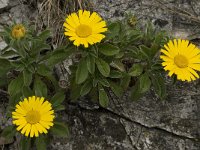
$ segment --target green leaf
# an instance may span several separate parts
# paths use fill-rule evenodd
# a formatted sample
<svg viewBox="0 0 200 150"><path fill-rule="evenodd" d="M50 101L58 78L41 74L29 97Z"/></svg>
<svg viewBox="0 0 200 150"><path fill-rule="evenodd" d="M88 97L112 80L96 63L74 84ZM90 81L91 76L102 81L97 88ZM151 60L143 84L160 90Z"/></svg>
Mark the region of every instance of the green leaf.
<svg viewBox="0 0 200 150"><path fill-rule="evenodd" d="M23 137L20 139L19 148L21 150L30 150L31 146L31 138Z"/></svg>
<svg viewBox="0 0 200 150"><path fill-rule="evenodd" d="M71 88L70 93L70 98L72 101L76 101L80 96L81 86L76 84L75 81L75 79L72 79L70 83L70 90Z"/></svg>
<svg viewBox="0 0 200 150"><path fill-rule="evenodd" d="M143 72L143 68L141 64L134 64L130 69L128 74L131 76L136 77L134 76L138 76Z"/></svg>
<svg viewBox="0 0 200 150"><path fill-rule="evenodd" d="M0 87L6 87L8 83L8 78L7 80L6 72L5 74L2 72L0 72Z"/></svg>
<svg viewBox="0 0 200 150"><path fill-rule="evenodd" d="M5 137L6 139L10 139L14 137L16 132L16 131L15 127L11 125L12 126L8 126L4 128L2 134L1 132L1 136Z"/></svg>
<svg viewBox="0 0 200 150"><path fill-rule="evenodd" d="M117 69L121 71L122 72L126 71L125 70L124 64L119 60L114 60L111 64L112 67Z"/></svg>
<svg viewBox="0 0 200 150"><path fill-rule="evenodd" d="M22 90L23 95L24 97L28 97L34 95L33 91L29 88L31 87L24 86Z"/></svg>
<svg viewBox="0 0 200 150"><path fill-rule="evenodd" d="M40 75L44 76L48 76L52 74L52 71L47 65L43 64L39 64L37 68L37 73Z"/></svg>
<svg viewBox="0 0 200 150"><path fill-rule="evenodd" d="M122 73L120 71L112 70L111 69L110 76L108 77L113 78L122 78Z"/></svg>
<svg viewBox="0 0 200 150"><path fill-rule="evenodd" d="M81 88L80 95L83 96L89 93L92 88L92 84L90 80L89 80L84 83L84 84Z"/></svg>
<svg viewBox="0 0 200 150"><path fill-rule="evenodd" d="M99 81L99 82L102 86L106 87L110 87L110 85L107 79L105 78L101 78L97 80Z"/></svg>
<svg viewBox="0 0 200 150"><path fill-rule="evenodd" d="M93 83L93 87L96 87L99 81L98 79L94 78L93 81L92 85Z"/></svg>
<svg viewBox="0 0 200 150"><path fill-rule="evenodd" d="M65 99L65 92L63 91L58 91L51 99L51 103L53 106L54 107L59 106Z"/></svg>
<svg viewBox="0 0 200 150"><path fill-rule="evenodd" d="M121 51L122 52L120 52L114 56L116 57L114 58L118 59L123 58L123 57L125 53Z"/></svg>
<svg viewBox="0 0 200 150"><path fill-rule="evenodd" d="M56 112L60 111L65 110L65 106L63 105L59 105L55 107L54 108L55 113Z"/></svg>
<svg viewBox="0 0 200 150"><path fill-rule="evenodd" d="M31 46L30 48L30 42L28 40L24 39L22 40L21 41L22 45L25 50L30 51Z"/></svg>
<svg viewBox="0 0 200 150"><path fill-rule="evenodd" d="M23 73L24 84L25 86L29 86L32 82L32 73L27 70L24 70Z"/></svg>
<svg viewBox="0 0 200 150"><path fill-rule="evenodd" d="M108 77L110 73L110 68L109 64L104 61L103 59L99 58L97 59L96 60L97 67L100 72L103 76Z"/></svg>
<svg viewBox="0 0 200 150"><path fill-rule="evenodd" d="M100 50L98 51L107 56L112 56L118 54L120 50L119 48L113 45L106 43L102 43L104 44L100 44L98 48Z"/></svg>
<svg viewBox="0 0 200 150"><path fill-rule="evenodd" d="M0 59L0 65L1 63L0 67L0 71L5 71L3 70L7 71L12 68L11 64L7 59L1 58Z"/></svg>
<svg viewBox="0 0 200 150"><path fill-rule="evenodd" d="M18 53L13 50L8 50L10 51L5 51L5 52L1 54L1 57L8 59L12 59L12 58L20 56L17 54ZM0 61L1 63L1 59ZM9 65L11 65L10 63ZM1 65L1 67L2 67L2 66Z"/></svg>
<svg viewBox="0 0 200 150"><path fill-rule="evenodd" d="M37 150L46 150L47 148L47 143L46 138L42 135L40 135L40 136L36 138L35 143Z"/></svg>
<svg viewBox="0 0 200 150"><path fill-rule="evenodd" d="M140 81L137 81L134 87L131 88L131 96L130 97L132 101L139 100L143 95L143 93L141 93L140 89L139 85L140 87L139 82Z"/></svg>
<svg viewBox="0 0 200 150"><path fill-rule="evenodd" d="M144 45L141 45L140 47L140 51L144 59L145 58L148 60L152 60L154 56L154 53L151 48L148 47Z"/></svg>
<svg viewBox="0 0 200 150"><path fill-rule="evenodd" d="M108 32L106 36L106 40L107 38L108 40L113 38L117 36L119 36L120 29L121 27L119 22L113 22L115 23L111 23L108 27Z"/></svg>
<svg viewBox="0 0 200 150"><path fill-rule="evenodd" d="M155 71L153 72L159 71L163 71L163 67L161 63L154 63L151 67L151 71Z"/></svg>
<svg viewBox="0 0 200 150"><path fill-rule="evenodd" d="M54 125L50 130L50 132L54 135L61 137L65 137L69 135L69 130L67 124L65 124L61 122L56 121L55 120Z"/></svg>
<svg viewBox="0 0 200 150"><path fill-rule="evenodd" d="M15 50L16 48L16 50L21 57L25 58L27 55L27 53L24 48L22 44L21 42L20 44L20 40L18 40L14 41L13 45L14 43L13 47Z"/></svg>
<svg viewBox="0 0 200 150"><path fill-rule="evenodd" d="M14 95L10 95L9 99L9 103L8 107L15 107L16 104L21 100L21 96L22 96L21 92L18 93Z"/></svg>
<svg viewBox="0 0 200 150"><path fill-rule="evenodd" d="M56 91L61 87L58 85L58 82L55 76L51 74L52 75L48 75L47 78L50 82L51 80L51 82L53 85Z"/></svg>
<svg viewBox="0 0 200 150"><path fill-rule="evenodd" d="M90 92L89 94L90 100L94 103L98 103L99 100L98 89L97 87L93 87Z"/></svg>
<svg viewBox="0 0 200 150"><path fill-rule="evenodd" d="M59 48L53 51L53 53L48 57L47 62L48 66L52 67L57 64L63 61L69 57L73 52L74 54L75 49L74 51L74 48L70 47L69 48L65 49L67 48Z"/></svg>
<svg viewBox="0 0 200 150"><path fill-rule="evenodd" d="M16 79L12 80L8 86L8 92L12 97L12 95L16 95L17 93L21 92L21 88L23 87L23 76L21 75L19 75Z"/></svg>
<svg viewBox="0 0 200 150"><path fill-rule="evenodd" d="M140 93L144 93L148 91L150 89L151 85L151 79L150 81L149 77L147 73L144 73L144 74L140 76L139 81L139 85Z"/></svg>
<svg viewBox="0 0 200 150"><path fill-rule="evenodd" d="M137 30L133 29L135 30L128 30L127 38L128 42L132 44L132 43L140 40L142 36L141 35L141 31Z"/></svg>
<svg viewBox="0 0 200 150"><path fill-rule="evenodd" d="M29 52L31 56L31 57L35 58L33 57L37 57L38 53L39 55L42 50L50 50L51 48L49 44L47 44L43 41L37 39L33 39L32 41L31 50Z"/></svg>
<svg viewBox="0 0 200 150"><path fill-rule="evenodd" d="M94 74L95 70L95 58L93 56L89 55L88 54L86 61L87 61L87 65L88 71L92 74Z"/></svg>
<svg viewBox="0 0 200 150"><path fill-rule="evenodd" d="M105 108L108 107L109 101L109 99L105 91L101 85L99 88L99 104L103 107Z"/></svg>
<svg viewBox="0 0 200 150"><path fill-rule="evenodd" d="M52 66L52 67L57 64L63 61L68 58L69 55L66 55L64 51L56 51L54 52L53 53L51 57L50 55L50 57L47 61L48 66Z"/></svg>
<svg viewBox="0 0 200 150"><path fill-rule="evenodd" d="M155 90L155 91L159 97L163 100L166 96L166 87L164 79L160 74L154 74L156 75L152 75L151 78L153 86Z"/></svg>
<svg viewBox="0 0 200 150"><path fill-rule="evenodd" d="M76 83L79 84L83 83L87 78L88 76L87 63L85 59L83 59L79 62L78 67L76 71Z"/></svg>
<svg viewBox="0 0 200 150"><path fill-rule="evenodd" d="M34 83L34 87L35 95L37 96L46 97L47 95L47 87L45 83L38 77L36 76Z"/></svg>
<svg viewBox="0 0 200 150"><path fill-rule="evenodd" d="M110 81L109 80L111 90L112 90L117 97L121 97L122 96L124 91L122 87L114 82Z"/></svg>
<svg viewBox="0 0 200 150"><path fill-rule="evenodd" d="M126 75L122 78L121 79L120 86L125 90L128 88L131 80L131 77L128 75Z"/></svg>
<svg viewBox="0 0 200 150"><path fill-rule="evenodd" d="M51 32L51 31L47 29L43 31L37 36L41 39L44 40L46 40L49 36L50 38Z"/></svg>
<svg viewBox="0 0 200 150"><path fill-rule="evenodd" d="M148 44L150 43L148 42L152 42L150 41L154 38L155 34L155 30L153 26L152 22L148 21L145 27L146 31L145 32L145 43Z"/></svg>

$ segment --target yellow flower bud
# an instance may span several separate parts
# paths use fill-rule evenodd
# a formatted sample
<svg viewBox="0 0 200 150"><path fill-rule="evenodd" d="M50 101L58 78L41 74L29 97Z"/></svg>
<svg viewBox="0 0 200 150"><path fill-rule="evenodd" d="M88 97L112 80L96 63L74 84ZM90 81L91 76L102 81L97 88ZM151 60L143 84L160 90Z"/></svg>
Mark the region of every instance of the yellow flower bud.
<svg viewBox="0 0 200 150"><path fill-rule="evenodd" d="M11 33L13 38L18 39L19 39L25 36L26 31L25 27L21 24L16 24L18 25L15 25L12 29Z"/></svg>
<svg viewBox="0 0 200 150"><path fill-rule="evenodd" d="M134 27L137 23L137 18L134 16L131 17L131 19L130 17L128 21L129 25Z"/></svg>

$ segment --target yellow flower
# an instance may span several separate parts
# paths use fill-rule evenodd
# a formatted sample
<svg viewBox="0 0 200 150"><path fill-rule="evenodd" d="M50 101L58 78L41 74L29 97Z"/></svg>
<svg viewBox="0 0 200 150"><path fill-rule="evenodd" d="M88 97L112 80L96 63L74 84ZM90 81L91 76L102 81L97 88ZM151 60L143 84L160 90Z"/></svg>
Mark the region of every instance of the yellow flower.
<svg viewBox="0 0 200 150"><path fill-rule="evenodd" d="M17 24L12 28L12 32L11 30L12 34L11 32L13 38L18 39L19 39L25 36L26 31L25 27L21 24Z"/></svg>
<svg viewBox="0 0 200 150"><path fill-rule="evenodd" d="M168 71L169 71L169 76L171 76L174 74L175 74L177 75L177 79L184 81L188 81L195 80L200 77L199 76L196 71L200 71L200 49L193 44L188 41L189 40L185 40L177 39L179 40L174 39L173 41L171 40L165 45L164 46L165 49L162 49L161 52L163 53L160 57L164 62L161 64L163 65L165 70Z"/></svg>
<svg viewBox="0 0 200 150"><path fill-rule="evenodd" d="M91 45L99 42L106 36L100 33L107 31L106 25L106 21L102 21L102 19L96 12L90 13L90 11L87 11L79 10L78 13L73 13L67 17L65 22L63 25L65 28L65 35L70 37L69 40L74 41L73 44L77 46L81 45L80 44L84 45L84 47L88 48L88 44L92 44Z"/></svg>
<svg viewBox="0 0 200 150"><path fill-rule="evenodd" d="M30 134L30 137L38 137L40 133L45 133L49 132L47 131L52 125L53 127L53 120L55 116L54 115L54 110L52 110L51 103L50 104L47 100L46 102L43 97L39 98L41 97L31 96L33 97L26 98L22 101L18 102L20 103L16 105L16 108L14 112L12 112L13 124L16 124L14 125L18 126L17 129L19 131L23 134L28 137Z"/></svg>

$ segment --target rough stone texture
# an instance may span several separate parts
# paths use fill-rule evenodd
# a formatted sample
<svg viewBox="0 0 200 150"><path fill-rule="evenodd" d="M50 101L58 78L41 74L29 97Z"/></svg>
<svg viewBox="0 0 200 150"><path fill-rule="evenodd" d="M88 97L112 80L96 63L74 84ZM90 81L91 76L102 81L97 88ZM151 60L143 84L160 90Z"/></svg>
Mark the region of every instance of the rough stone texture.
<svg viewBox="0 0 200 150"><path fill-rule="evenodd" d="M186 38L191 35L195 33L198 29L198 25L200 24L200 19L199 15L200 13L199 9L200 5L200 1L196 0L94 0L93 3L95 10L99 12L105 19L121 19L128 13L134 14L138 19L139 21L144 22L147 20L151 20L155 24L165 29L175 36L180 38Z"/></svg>
<svg viewBox="0 0 200 150"><path fill-rule="evenodd" d="M99 106L88 101L88 99L83 99L77 104L66 103L66 111L61 112L62 118L70 126L70 136L67 138L54 138L49 148L53 150L86 150L200 150L200 81L191 84L185 83L179 83L175 86L168 82L168 95L166 101L160 101L156 96L152 90L138 101L132 102L129 100L127 92L121 99L115 97L111 92L111 98L110 105L108 109L99 108ZM158 26L167 30L177 37L185 38L191 35L197 31L200 24L200 1L196 0L92 0L94 7L105 19L122 19L127 11L136 15L139 19L139 21L144 22L148 19ZM2 3L5 5L0 5L0 26L6 24L10 24L13 18L24 21L34 16L35 11L29 9L28 5L21 4L16 0L10 0L11 3ZM2 129L6 125L3 113L5 109L4 102L0 96L1 101L0 108L0 125ZM15 144L7 145L7 149L17 149L17 141ZM199 39L199 34L191 39ZM3 45L0 42L0 47Z"/></svg>
<svg viewBox="0 0 200 150"><path fill-rule="evenodd" d="M59 149L80 150L80 149L87 150L101 150L99 149L108 150L114 149L117 150L185 150L199 150L200 146L199 142L196 138L192 138L184 135L179 135L172 131L168 131L161 127L155 127L164 124L169 121L153 123L157 126L153 126L147 121L145 125L140 122L140 119L131 120L132 116L145 118L150 116L153 112L159 116L162 116L162 113L156 113L156 111L150 111L149 110L150 114L145 114L147 110L137 108L134 113L130 114L130 116L126 117L122 114L119 113L125 109L132 112L136 107L135 103L129 103L129 107L125 106L123 110L120 110L116 113L112 111L105 109L99 108L101 109L91 110L74 105L74 106L70 104L66 110L67 118L64 114L63 119L69 124L71 131L70 137L66 138L59 138L55 139L51 145L53 150ZM176 119L171 112L166 112L169 120L176 120ZM154 105L149 105L148 110L153 109ZM198 129L191 127L189 128L193 128L195 133L198 132ZM187 120L192 120L193 117L189 118L188 116ZM148 103L142 100L141 103ZM128 99L123 99L124 103ZM178 124L184 128L184 125ZM180 131L180 133L184 133L184 131ZM140 108L143 106L140 103ZM198 123L197 121L193 123Z"/></svg>
<svg viewBox="0 0 200 150"><path fill-rule="evenodd" d="M6 110L7 104L6 106L7 102L7 97L6 93L4 93L1 89L0 91L0 131L6 126L10 124L10 122L11 121L7 120L6 115Z"/></svg>
<svg viewBox="0 0 200 150"><path fill-rule="evenodd" d="M0 3L0 9L4 8L8 6L8 0L1 0Z"/></svg>
<svg viewBox="0 0 200 150"><path fill-rule="evenodd" d="M140 100L135 102L127 101L128 97L124 96L122 99L112 98L112 102L110 108L110 110L118 114L130 119L130 120L135 121L143 125L148 127L153 128L163 129L174 134L187 137L187 138L196 139L200 138L199 121L199 107L200 92L199 94L200 87L199 83L194 84L184 83L186 84L178 84L178 86L168 85L168 96L165 101L161 101L155 97L154 93L149 93Z"/></svg>

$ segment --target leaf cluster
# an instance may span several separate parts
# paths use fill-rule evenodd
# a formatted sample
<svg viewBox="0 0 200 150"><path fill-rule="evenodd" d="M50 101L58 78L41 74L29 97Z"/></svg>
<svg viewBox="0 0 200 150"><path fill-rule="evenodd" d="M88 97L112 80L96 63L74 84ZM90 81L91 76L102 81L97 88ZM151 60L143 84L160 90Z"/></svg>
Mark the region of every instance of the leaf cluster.
<svg viewBox="0 0 200 150"><path fill-rule="evenodd" d="M4 49L0 50L0 79L0 87L7 87L10 96L9 103L9 110L13 110L14 106L21 100L26 97L34 95L50 99L55 112L65 109L62 103L65 99L65 91L59 88L58 83L53 71L54 66L72 55L76 56L79 59L70 68L71 73L70 78L70 100L75 101L84 96L89 96L92 101L99 104L103 107L109 107L109 102L110 92L113 92L119 99L127 90L131 91L130 98L132 100L138 100L147 92L152 89L153 89L160 99L164 99L166 96L165 80L162 74L163 69L159 57L159 52L163 45L168 41L168 37L164 31L159 30L149 23L142 27L133 20L131 26L126 20L115 21L108 24L108 30L106 33L106 38L100 43L92 45L88 48L81 47L77 47L70 45L53 49L51 45L47 42L51 37L50 30L47 29L40 33L37 32L31 29L27 30L27 35L20 39L13 39L10 33L12 29L11 27L5 27L4 32L0 33L7 45ZM37 149L46 149L46 144L49 136L43 135L31 141L29 138L22 137L20 145L21 149L29 149L32 143L36 144ZM63 136L68 134L68 127L60 121L56 120L52 129L50 129L50 133L57 135ZM1 134L9 138L15 135L15 126L9 126Z"/></svg>
<svg viewBox="0 0 200 150"><path fill-rule="evenodd" d="M164 77L162 75L163 70L159 58L159 52L163 45L167 42L168 38L165 32L157 29L151 23L147 23L144 28L140 28L136 26L130 26L125 19L124 21L117 21L113 22L108 25L108 32L106 33L106 37L103 42L97 44L88 48L79 48L79 54L80 58L79 62L74 64L71 68L72 72L71 79L71 99L76 101L79 97L87 95L90 96L91 100L98 103L103 107L108 107L109 103L109 92L112 91L117 97L121 97L126 90L130 88L131 94L131 100L137 100L147 92L153 87L157 95L162 99L164 99L166 95L166 89L164 81Z"/></svg>
<svg viewBox="0 0 200 150"><path fill-rule="evenodd" d="M66 108L62 104L65 99L65 91L59 88L58 83L53 71L54 66L58 63L62 61L71 54L73 49L69 47L61 47L53 50L48 41L51 37L51 32L47 29L39 33L33 30L27 28L27 32L25 36L20 39L16 39L12 38L11 33L12 27L5 27L3 32L1 32L1 37L3 38L7 45L5 48L0 50L0 61L1 65L0 70L0 88L7 88L9 96L9 104L8 113L10 117L11 113L15 107L15 105L25 98L33 95L41 97L45 97L45 99L49 99L55 113L60 110L64 110ZM38 149L44 149L45 145L45 140L49 137L43 135L38 138L34 139L33 142L28 138L22 137L20 145L21 149L28 149L32 143L35 143ZM61 136L68 135L69 131L67 126L60 121L54 121L54 127L52 127L50 133ZM9 138L13 137L16 132L15 126L8 126L3 130L2 136Z"/></svg>

